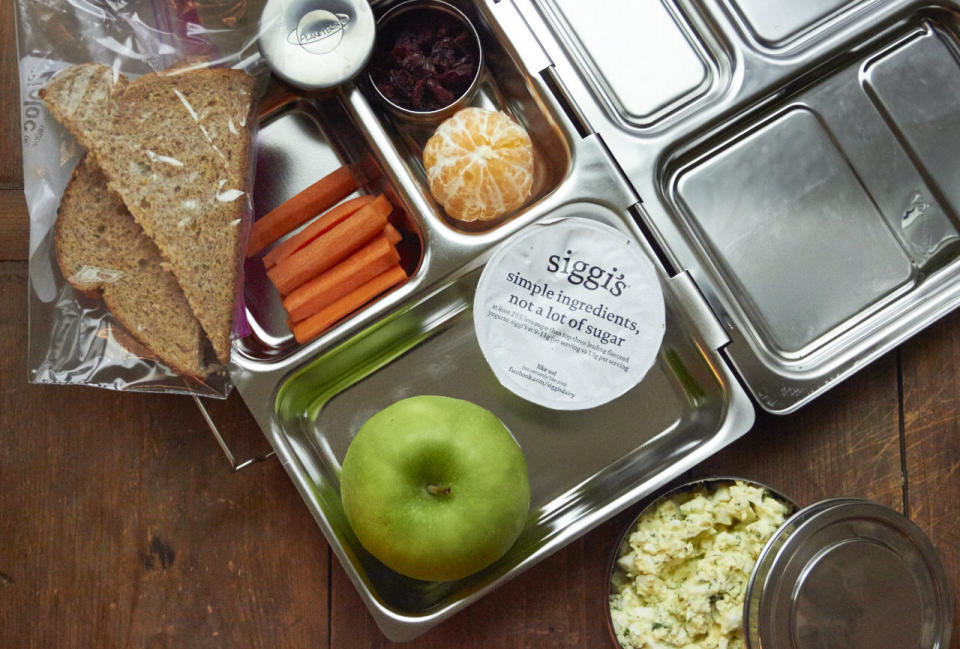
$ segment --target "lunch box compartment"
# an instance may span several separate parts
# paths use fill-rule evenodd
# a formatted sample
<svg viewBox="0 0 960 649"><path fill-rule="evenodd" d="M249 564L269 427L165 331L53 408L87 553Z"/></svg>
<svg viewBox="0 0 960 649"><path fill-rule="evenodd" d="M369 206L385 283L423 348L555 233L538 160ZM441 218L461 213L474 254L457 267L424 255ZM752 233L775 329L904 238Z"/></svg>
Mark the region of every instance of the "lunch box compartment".
<svg viewBox="0 0 960 649"><path fill-rule="evenodd" d="M449 217L430 193L423 161L423 149L443 119L425 120L399 115L391 111L366 78L358 80L358 84L394 145L403 165L403 171L417 180L423 197L430 210L429 218L457 231L467 233L488 232L530 213L530 208L556 189L568 174L571 164L570 143L557 122L557 115L540 88L529 81L540 70L527 70L507 42L499 38L493 27L471 2L454 0L449 3L464 13L474 26L481 41L482 52L481 77L474 94L468 105L506 113L526 130L534 147L534 170L531 194L522 207L491 221L464 222ZM375 7L376 15L382 15L397 2L380 2Z"/></svg>
<svg viewBox="0 0 960 649"><path fill-rule="evenodd" d="M432 624L430 617L449 614L511 574L546 556L562 539L590 528L631 500L630 494L649 480L677 472L729 442L730 389L696 341L696 335L669 283L664 283L667 317L666 335L655 364L638 386L604 406L581 411L556 411L537 406L513 394L498 383L482 355L474 332L472 301L483 266L475 266L457 277L441 290L363 332L298 371L281 385L275 405L279 436L292 452L292 474L303 481L300 488L317 495L315 516L331 526L346 558L345 565L365 587L361 591L389 630L399 617L412 616L422 625ZM457 582L430 584L407 579L385 568L362 548L350 529L339 499L339 468L353 435L370 416L395 401L419 394L436 394L469 400L493 411L514 434L526 456L531 483L531 509L526 527L509 553L487 569ZM616 223L618 216L596 207L570 205L562 211Z"/></svg>
<svg viewBox="0 0 960 649"><path fill-rule="evenodd" d="M866 63L862 72L864 88L886 124L928 185L929 197L919 193L911 198L910 208L903 211L900 226L905 231L929 224L935 215L942 224L946 213L956 225L960 211L960 135L960 59L960 45L956 23L950 31L931 21L924 21ZM957 237L956 229L946 234L946 225L935 231L914 235L910 239L935 243L938 235Z"/></svg>
<svg viewBox="0 0 960 649"><path fill-rule="evenodd" d="M692 221L732 294L751 309L751 318L771 348L783 356L797 355L865 309L910 286L915 270L831 135L817 114L796 104L741 137L725 143L679 174L673 190L683 213Z"/></svg>
<svg viewBox="0 0 960 649"><path fill-rule="evenodd" d="M704 270L747 315L749 325L766 351L789 362L809 355L913 288L928 274L956 258L960 242L954 205L960 146L950 146L951 131L960 121L947 107L960 97L960 71L947 32L925 21L882 41L869 55L832 69L786 99L738 121L738 126L713 137L668 164L669 185L663 190L696 246L701 246L707 259ZM916 87L929 69L934 90Z"/></svg>
<svg viewBox="0 0 960 649"><path fill-rule="evenodd" d="M558 33L568 53L589 76L598 96L611 116L625 127L633 129L654 129L676 117L693 109L708 97L715 96L730 82L730 63L728 51L707 32L695 30L690 16L671 0L652 0L645 2L617 2L599 6L579 0L543 0L544 15Z"/></svg>
<svg viewBox="0 0 960 649"><path fill-rule="evenodd" d="M384 175L363 134L337 97L290 98L262 117L257 140L257 168L255 194L255 214L260 217L329 173L344 165L350 166L361 185L353 195L385 193L395 207L389 221L403 234L403 240L397 245L402 265L410 277L416 273L422 259L421 226L409 213ZM246 261L244 296L248 319L253 333L240 341L242 352L253 358L276 360L299 348L287 324L281 296L267 276L261 254Z"/></svg>
<svg viewBox="0 0 960 649"><path fill-rule="evenodd" d="M799 2L792 0L729 0L730 6L756 41L771 49L784 47L825 25L832 25L840 15L859 5L869 4L869 0L806 0Z"/></svg>

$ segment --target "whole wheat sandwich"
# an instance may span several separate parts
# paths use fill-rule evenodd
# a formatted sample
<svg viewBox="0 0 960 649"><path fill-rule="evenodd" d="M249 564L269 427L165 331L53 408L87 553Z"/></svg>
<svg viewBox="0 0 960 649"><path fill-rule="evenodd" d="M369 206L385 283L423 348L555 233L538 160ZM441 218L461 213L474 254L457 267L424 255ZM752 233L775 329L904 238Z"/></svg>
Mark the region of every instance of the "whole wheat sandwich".
<svg viewBox="0 0 960 649"><path fill-rule="evenodd" d="M249 127L254 119L253 78L239 70L186 66L145 75L130 82L107 66L84 63L67 69L56 75L41 94L49 110L87 150L92 162L102 171L109 189L117 195L149 238L155 243L222 364L229 358L232 323L244 243L241 226L250 190L251 141Z"/></svg>
<svg viewBox="0 0 960 649"><path fill-rule="evenodd" d="M210 371L205 360L208 343L173 274L164 268L160 252L119 199L107 190L106 177L83 157L75 168L63 195L54 232L57 261L64 276L76 289L87 294L100 296L118 321L138 340L176 373L203 379Z"/></svg>

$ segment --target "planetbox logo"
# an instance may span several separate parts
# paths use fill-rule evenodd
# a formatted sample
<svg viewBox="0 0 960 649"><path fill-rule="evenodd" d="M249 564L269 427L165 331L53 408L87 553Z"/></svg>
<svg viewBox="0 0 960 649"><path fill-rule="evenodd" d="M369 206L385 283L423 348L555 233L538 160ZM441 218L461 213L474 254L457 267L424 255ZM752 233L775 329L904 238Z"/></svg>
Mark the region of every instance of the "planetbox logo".
<svg viewBox="0 0 960 649"><path fill-rule="evenodd" d="M296 28L287 35L287 42L294 45L298 45L308 52L315 54L326 54L337 48L343 38L344 30L352 18L346 13L335 13L325 10L317 9L308 12L301 17Z"/></svg>

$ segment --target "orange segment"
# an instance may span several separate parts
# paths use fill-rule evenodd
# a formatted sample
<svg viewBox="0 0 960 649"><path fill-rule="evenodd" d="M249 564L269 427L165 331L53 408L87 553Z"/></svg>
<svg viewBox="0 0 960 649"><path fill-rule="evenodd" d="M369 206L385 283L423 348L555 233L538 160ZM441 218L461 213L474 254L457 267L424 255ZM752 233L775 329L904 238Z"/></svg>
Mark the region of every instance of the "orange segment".
<svg viewBox="0 0 960 649"><path fill-rule="evenodd" d="M533 147L529 136L525 130L504 113L471 107L462 110L443 122L427 143L424 152L424 162L431 192L450 217L463 221L492 220L520 207L530 196L533 178Z"/></svg>

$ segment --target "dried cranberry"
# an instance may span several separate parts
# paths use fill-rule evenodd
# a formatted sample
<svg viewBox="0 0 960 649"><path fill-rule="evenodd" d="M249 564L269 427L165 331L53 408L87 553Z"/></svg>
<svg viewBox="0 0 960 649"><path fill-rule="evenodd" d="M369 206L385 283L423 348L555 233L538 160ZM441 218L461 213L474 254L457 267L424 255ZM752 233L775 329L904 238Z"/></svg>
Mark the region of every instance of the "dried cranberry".
<svg viewBox="0 0 960 649"><path fill-rule="evenodd" d="M418 51L410 54L398 62L401 68L413 74L426 68L427 63L427 59Z"/></svg>
<svg viewBox="0 0 960 649"><path fill-rule="evenodd" d="M415 83L410 94L410 102L415 108L419 109L423 106L424 90L426 85L423 79L419 79Z"/></svg>
<svg viewBox="0 0 960 649"><path fill-rule="evenodd" d="M452 67L456 65L459 58L454 50L445 41L437 41L434 45L430 53L430 59L436 68L442 69Z"/></svg>
<svg viewBox="0 0 960 649"><path fill-rule="evenodd" d="M439 82L434 79L428 79L426 82L426 86L441 105L445 106L454 102L457 98L451 92L442 86Z"/></svg>
<svg viewBox="0 0 960 649"><path fill-rule="evenodd" d="M442 86L449 87L455 87L471 81L473 76L473 69L471 65L464 63L447 68L444 72L437 75L437 79Z"/></svg>

